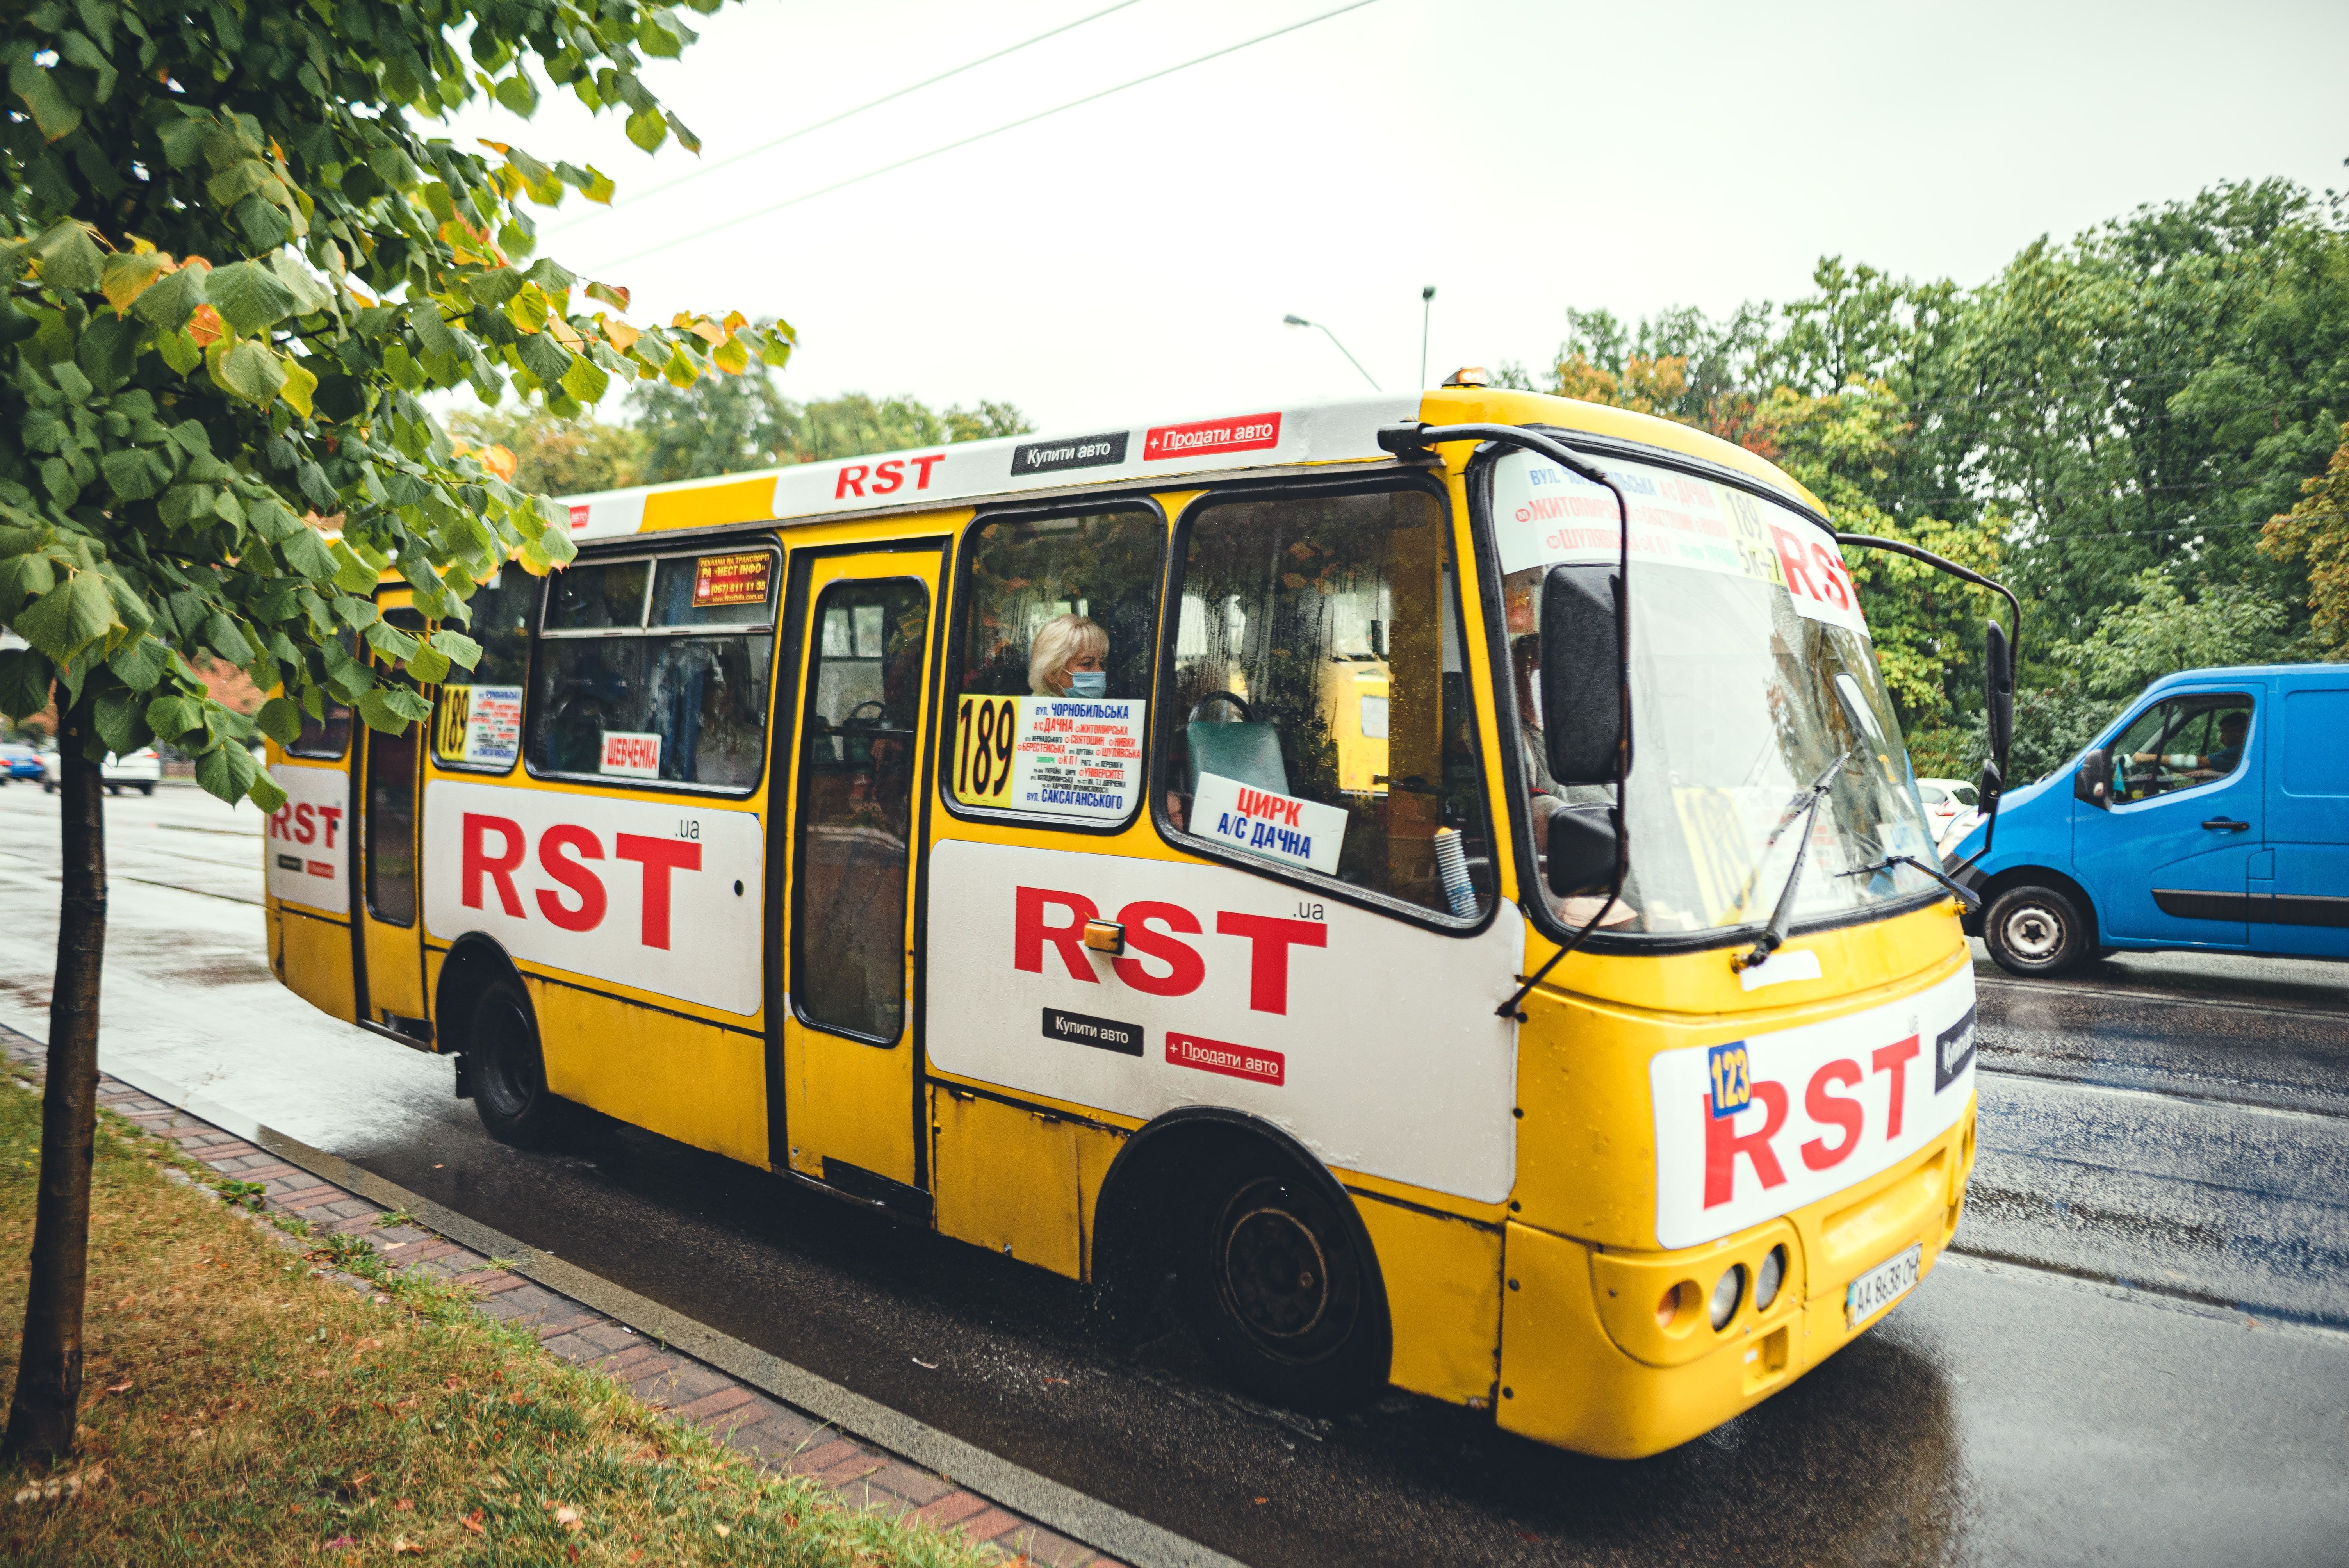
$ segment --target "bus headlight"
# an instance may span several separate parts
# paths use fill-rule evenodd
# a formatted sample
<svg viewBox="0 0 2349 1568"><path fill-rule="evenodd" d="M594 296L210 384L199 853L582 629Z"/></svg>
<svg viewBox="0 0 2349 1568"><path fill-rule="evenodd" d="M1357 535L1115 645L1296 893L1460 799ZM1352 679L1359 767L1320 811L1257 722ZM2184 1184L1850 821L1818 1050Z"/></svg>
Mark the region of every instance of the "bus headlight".
<svg viewBox="0 0 2349 1568"><path fill-rule="evenodd" d="M1733 1264L1722 1275L1712 1295L1710 1305L1710 1322L1716 1330L1723 1328L1734 1315L1743 1295L1745 1282L1745 1271L1743 1264Z"/></svg>
<svg viewBox="0 0 2349 1568"><path fill-rule="evenodd" d="M1774 1303L1785 1278L1786 1261L1785 1249L1781 1245L1773 1248L1759 1265L1754 1288L1754 1303L1757 1312L1767 1311Z"/></svg>

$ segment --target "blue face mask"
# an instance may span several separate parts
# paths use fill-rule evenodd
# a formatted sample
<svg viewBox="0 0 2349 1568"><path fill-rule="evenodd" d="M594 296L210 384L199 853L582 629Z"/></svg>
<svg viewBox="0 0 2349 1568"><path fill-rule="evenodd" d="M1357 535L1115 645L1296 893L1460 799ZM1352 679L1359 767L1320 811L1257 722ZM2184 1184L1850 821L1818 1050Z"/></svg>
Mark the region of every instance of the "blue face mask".
<svg viewBox="0 0 2349 1568"><path fill-rule="evenodd" d="M1068 671L1070 685L1069 695L1075 697L1098 698L1105 696L1107 680L1105 672L1098 670Z"/></svg>

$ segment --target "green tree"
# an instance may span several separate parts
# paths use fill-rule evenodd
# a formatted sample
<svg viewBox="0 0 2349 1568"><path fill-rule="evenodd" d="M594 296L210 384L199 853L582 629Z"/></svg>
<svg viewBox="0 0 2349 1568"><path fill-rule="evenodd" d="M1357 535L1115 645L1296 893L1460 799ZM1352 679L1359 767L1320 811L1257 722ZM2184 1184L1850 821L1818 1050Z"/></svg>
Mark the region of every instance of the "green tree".
<svg viewBox="0 0 2349 1568"><path fill-rule="evenodd" d="M244 748L254 725L284 741L334 699L394 733L429 712L413 686L377 680L357 644L429 685L479 655L462 628L471 591L511 559L542 573L572 554L562 514L456 450L419 395L469 384L490 404L510 385L561 417L576 417L618 377L684 383L784 357L789 336L698 316L640 331L621 321L626 294L537 261L530 204L612 195L604 175L496 143L471 152L417 127L484 92L527 115L550 80L595 110L621 111L638 147L694 140L638 79L643 56L676 56L694 35L672 11L631 0L38 0L0 11L12 112L0 127L0 615L31 645L0 654L0 713L22 717L56 701L61 717L63 892L25 1344L5 1434L11 1454L69 1450L78 1406L105 883L98 759L158 738L193 756L202 787L226 800L284 801ZM277 695L250 721L211 696L198 669L215 655ZM417 637L382 623L370 595L395 561L429 624Z"/></svg>
<svg viewBox="0 0 2349 1568"><path fill-rule="evenodd" d="M798 405L781 395L771 377L750 376L680 388L665 385L640 386L633 398L637 427L647 439L642 482L657 482L1025 433L1033 428L1014 405L984 400L972 408L955 405L940 414L910 395L879 399L859 392Z"/></svg>
<svg viewBox="0 0 2349 1568"><path fill-rule="evenodd" d="M2264 528L2260 549L2282 561L2305 560L2308 574L2308 606L2312 614L2311 644L2323 658L2349 661L2349 424L2343 424L2340 440L2324 472L2302 481L2302 497L2289 512L2273 517Z"/></svg>
<svg viewBox="0 0 2349 1568"><path fill-rule="evenodd" d="M2290 610L2252 584L2206 587L2190 599L2160 567L2141 570L2131 584L2137 595L2134 602L2109 606L2085 638L2055 645L2050 656L2077 671L2082 687L2093 696L2114 698L2130 696L2158 677L2183 670L2269 662L2291 656Z"/></svg>
<svg viewBox="0 0 2349 1568"><path fill-rule="evenodd" d="M502 447L514 461L507 481L524 491L559 497L624 488L638 483L647 445L643 433L632 426L605 422L591 416L564 418L536 408L460 411L450 418L448 428L458 443L495 469L502 461L492 457L495 449Z"/></svg>

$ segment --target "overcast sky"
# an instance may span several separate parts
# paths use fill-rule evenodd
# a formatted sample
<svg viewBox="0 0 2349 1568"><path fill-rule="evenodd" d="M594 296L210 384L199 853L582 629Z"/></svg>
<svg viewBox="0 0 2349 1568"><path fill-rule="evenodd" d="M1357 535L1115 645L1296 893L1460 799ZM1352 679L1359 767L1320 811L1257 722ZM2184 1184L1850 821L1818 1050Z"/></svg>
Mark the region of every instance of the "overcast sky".
<svg viewBox="0 0 2349 1568"><path fill-rule="evenodd" d="M791 397L908 392L934 404L1009 398L1047 429L1247 408L1365 389L1365 381L1320 333L1283 326L1288 312L1328 324L1390 392L1419 378L1422 284L1435 284L1429 380L1463 363L1547 365L1569 305L1637 315L1682 302L1711 311L1805 293L1816 258L1835 253L1906 274L1982 282L2021 246L2223 180L2283 176L2316 188L2349 186L2348 4L1844 4L1603 5L1502 0L1386 0L698 239L693 232L1332 9L1342 0L1143 0L977 70L663 191L689 171L1096 11L1111 0L976 5L935 0L752 0L691 21L702 39L647 79L704 141L699 160L672 141L648 158L567 96L550 96L533 120L475 110L455 129L597 166L619 181L621 204L608 213L574 198L543 219L541 254L633 289L639 322L689 307L786 317L803 343L781 381Z"/></svg>

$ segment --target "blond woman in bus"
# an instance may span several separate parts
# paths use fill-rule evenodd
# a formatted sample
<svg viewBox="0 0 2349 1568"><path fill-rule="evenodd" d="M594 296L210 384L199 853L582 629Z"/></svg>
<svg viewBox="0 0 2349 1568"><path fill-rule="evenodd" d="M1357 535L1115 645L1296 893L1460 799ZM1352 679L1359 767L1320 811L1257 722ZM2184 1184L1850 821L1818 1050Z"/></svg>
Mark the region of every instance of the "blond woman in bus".
<svg viewBox="0 0 2349 1568"><path fill-rule="evenodd" d="M1030 676L1032 694L1043 696L1096 698L1107 696L1106 657L1110 647L1107 631L1087 616L1066 613L1045 623L1030 645Z"/></svg>

